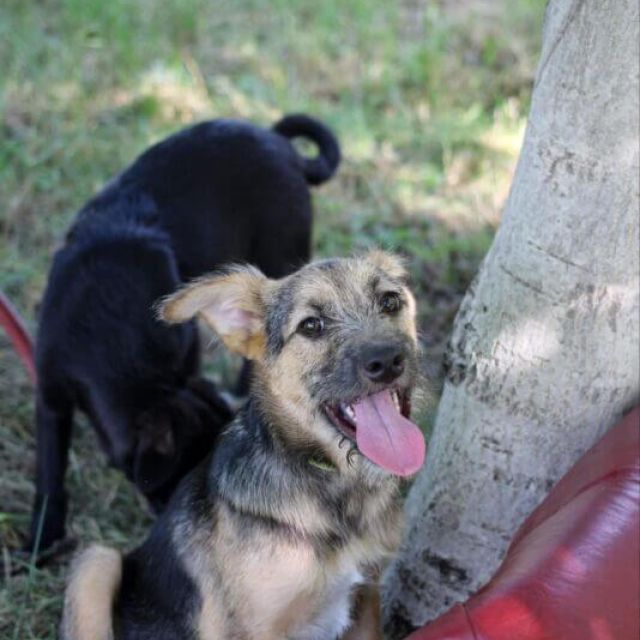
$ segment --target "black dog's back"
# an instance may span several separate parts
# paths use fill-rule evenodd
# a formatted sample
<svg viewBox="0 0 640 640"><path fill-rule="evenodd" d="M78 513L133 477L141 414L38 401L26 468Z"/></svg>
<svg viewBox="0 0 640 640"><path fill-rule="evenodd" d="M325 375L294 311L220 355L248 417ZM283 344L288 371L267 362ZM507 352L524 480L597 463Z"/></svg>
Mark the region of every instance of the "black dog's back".
<svg viewBox="0 0 640 640"><path fill-rule="evenodd" d="M304 115L286 116L269 131L244 122L229 120L216 120L200 123L177 133L150 148L108 186L89 206L100 206L101 200L122 189L136 190L151 196L156 204L164 227L170 234L182 279L187 280L212 270L221 265L242 260L256 264L270 277L280 277L298 268L309 260L312 218L309 184L320 184L331 177L339 164L340 152L333 134L320 123ZM304 159L289 141L296 137L307 137L318 145L319 155L312 159Z"/></svg>

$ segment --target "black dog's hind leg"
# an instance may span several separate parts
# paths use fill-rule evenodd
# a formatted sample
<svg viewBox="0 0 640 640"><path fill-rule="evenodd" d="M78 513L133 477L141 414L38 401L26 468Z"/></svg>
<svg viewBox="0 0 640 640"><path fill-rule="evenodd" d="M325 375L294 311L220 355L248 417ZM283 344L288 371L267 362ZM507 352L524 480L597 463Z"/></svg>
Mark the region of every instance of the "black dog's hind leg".
<svg viewBox="0 0 640 640"><path fill-rule="evenodd" d="M251 375L251 370L252 366L250 361L244 359L235 388L235 395L239 397L239 398L243 398L247 396L249 391Z"/></svg>
<svg viewBox="0 0 640 640"><path fill-rule="evenodd" d="M30 538L24 550L32 551L37 547L40 552L65 536L65 522L67 506L67 500L64 484L72 429L73 405L69 400L58 397L54 399L47 399L39 392L36 403L37 450L36 455L36 493L32 515Z"/></svg>

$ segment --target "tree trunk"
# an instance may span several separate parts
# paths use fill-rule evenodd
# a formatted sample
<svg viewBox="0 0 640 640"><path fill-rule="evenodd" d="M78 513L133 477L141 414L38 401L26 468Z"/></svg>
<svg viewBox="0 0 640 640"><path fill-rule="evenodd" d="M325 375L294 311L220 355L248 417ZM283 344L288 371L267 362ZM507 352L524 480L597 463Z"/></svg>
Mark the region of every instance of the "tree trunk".
<svg viewBox="0 0 640 640"><path fill-rule="evenodd" d="M544 42L524 145L502 222L492 246L457 315L447 356L447 377L426 465L407 499L407 533L402 549L385 580L385 610L390 637L396 638L427 621L477 589L492 575L517 527L575 460L639 398L639 321L638 0L550 0L545 19Z"/></svg>

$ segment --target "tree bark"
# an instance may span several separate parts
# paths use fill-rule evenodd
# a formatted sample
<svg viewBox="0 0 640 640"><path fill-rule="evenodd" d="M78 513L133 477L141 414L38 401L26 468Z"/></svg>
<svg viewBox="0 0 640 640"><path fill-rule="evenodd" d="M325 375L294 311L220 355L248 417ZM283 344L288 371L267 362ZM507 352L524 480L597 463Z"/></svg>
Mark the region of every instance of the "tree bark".
<svg viewBox="0 0 640 640"><path fill-rule="evenodd" d="M525 140L500 229L488 254L457 315L447 355L447 378L425 467L414 484L407 501L407 530L403 548L385 578L385 612L389 637L396 638L431 619L481 586L493 574L515 530L566 470L639 398L639 305L638 14L638 0L550 0L545 18L543 45Z"/></svg>

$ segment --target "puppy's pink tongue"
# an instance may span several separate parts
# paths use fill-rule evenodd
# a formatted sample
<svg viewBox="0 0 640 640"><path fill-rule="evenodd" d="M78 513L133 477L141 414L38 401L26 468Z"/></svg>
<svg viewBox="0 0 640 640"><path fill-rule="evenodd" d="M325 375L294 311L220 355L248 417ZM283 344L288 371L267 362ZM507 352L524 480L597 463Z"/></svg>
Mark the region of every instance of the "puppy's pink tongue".
<svg viewBox="0 0 640 640"><path fill-rule="evenodd" d="M353 406L357 423L356 438L359 451L372 461L395 475L406 476L413 474L422 466L425 456L425 440L419 428L400 413L394 403L390 391L386 390L364 398Z"/></svg>

